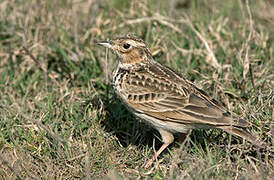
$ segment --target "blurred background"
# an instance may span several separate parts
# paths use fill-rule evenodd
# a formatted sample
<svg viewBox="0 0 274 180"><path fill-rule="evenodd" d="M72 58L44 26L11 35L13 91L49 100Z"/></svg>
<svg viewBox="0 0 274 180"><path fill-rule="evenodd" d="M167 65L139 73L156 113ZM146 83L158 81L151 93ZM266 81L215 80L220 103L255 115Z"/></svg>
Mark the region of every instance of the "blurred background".
<svg viewBox="0 0 274 180"><path fill-rule="evenodd" d="M23 1L9 0L1 0L0 5L0 173L1 179L37 179L112 178L117 179L121 178L182 179L243 179L248 178L272 179L274 175L273 138L269 132L274 118L273 111L274 63L273 59L274 19L274 2L270 0L234 0L228 1L206 0L172 0L168 1L146 0L123 1L119 0L27 0ZM111 87L111 73L117 63L115 55L101 47L94 45L95 41L111 39L128 33L133 34L145 40L151 49L154 59L180 72L226 106L229 111L233 111L254 125L249 129L269 145L265 151L259 151L246 142L217 130L198 130L192 133L185 143L175 143L159 157L160 163L148 170L143 169L144 162L148 160L161 143L159 136L156 131L137 121L116 98Z"/></svg>

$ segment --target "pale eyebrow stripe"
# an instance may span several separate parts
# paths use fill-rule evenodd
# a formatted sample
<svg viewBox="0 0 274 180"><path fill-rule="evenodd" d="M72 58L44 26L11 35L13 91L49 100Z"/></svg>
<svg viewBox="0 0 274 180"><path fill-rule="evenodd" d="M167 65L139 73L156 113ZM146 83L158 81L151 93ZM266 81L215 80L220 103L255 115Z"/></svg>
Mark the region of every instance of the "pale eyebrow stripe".
<svg viewBox="0 0 274 180"><path fill-rule="evenodd" d="M139 46L144 47L147 45L145 44L142 42L140 42L136 41L132 40L127 41L134 46Z"/></svg>

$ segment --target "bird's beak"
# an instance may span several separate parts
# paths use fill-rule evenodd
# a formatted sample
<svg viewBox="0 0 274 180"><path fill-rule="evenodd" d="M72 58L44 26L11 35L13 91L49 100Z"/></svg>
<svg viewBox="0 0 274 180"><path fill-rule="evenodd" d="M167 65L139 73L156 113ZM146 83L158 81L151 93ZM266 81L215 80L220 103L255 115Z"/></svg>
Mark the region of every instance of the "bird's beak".
<svg viewBox="0 0 274 180"><path fill-rule="evenodd" d="M97 45L99 45L103 46L107 48L110 48L111 50L112 46L109 41L102 41L100 42L96 42Z"/></svg>

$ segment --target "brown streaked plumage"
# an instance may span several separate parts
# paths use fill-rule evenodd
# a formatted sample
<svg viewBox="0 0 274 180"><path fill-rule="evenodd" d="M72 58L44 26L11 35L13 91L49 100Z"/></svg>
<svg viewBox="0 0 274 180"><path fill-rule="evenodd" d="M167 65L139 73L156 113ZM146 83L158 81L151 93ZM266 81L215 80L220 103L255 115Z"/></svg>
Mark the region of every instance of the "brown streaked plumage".
<svg viewBox="0 0 274 180"><path fill-rule="evenodd" d="M160 132L162 138L163 144L150 161L146 165L148 168L157 157L168 145L174 141L173 133L187 133L189 130L199 128L218 128L247 140L256 145L261 144L254 135L248 132L245 128L251 125L246 121L230 114L227 110L214 99L209 96L202 90L197 87L191 82L186 79L181 75L168 67L164 66L153 60L151 53L145 42L142 40L128 35L128 36L107 41L97 43L113 50L119 56L119 63L114 73L113 77L114 89L122 101L134 114L150 124Z"/></svg>

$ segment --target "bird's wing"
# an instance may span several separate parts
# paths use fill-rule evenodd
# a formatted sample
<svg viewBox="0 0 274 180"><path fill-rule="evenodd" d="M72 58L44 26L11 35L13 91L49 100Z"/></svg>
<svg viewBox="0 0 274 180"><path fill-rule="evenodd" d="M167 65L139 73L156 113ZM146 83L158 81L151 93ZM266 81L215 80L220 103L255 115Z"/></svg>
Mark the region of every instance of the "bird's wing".
<svg viewBox="0 0 274 180"><path fill-rule="evenodd" d="M151 73L145 75L143 71L140 75L136 74L128 78L130 81L126 82L123 88L125 92L125 96L128 106L135 111L142 113L153 118L165 121L168 121L185 124L194 124L214 126L226 126L231 125L239 127L245 127L249 125L247 122L229 114L224 108L217 103L217 101L211 98L205 93L194 85L186 81L183 85L180 85L183 80L177 79L179 77L172 77L169 74L169 78L173 81L178 81L176 86L168 81L154 77L150 77Z"/></svg>

